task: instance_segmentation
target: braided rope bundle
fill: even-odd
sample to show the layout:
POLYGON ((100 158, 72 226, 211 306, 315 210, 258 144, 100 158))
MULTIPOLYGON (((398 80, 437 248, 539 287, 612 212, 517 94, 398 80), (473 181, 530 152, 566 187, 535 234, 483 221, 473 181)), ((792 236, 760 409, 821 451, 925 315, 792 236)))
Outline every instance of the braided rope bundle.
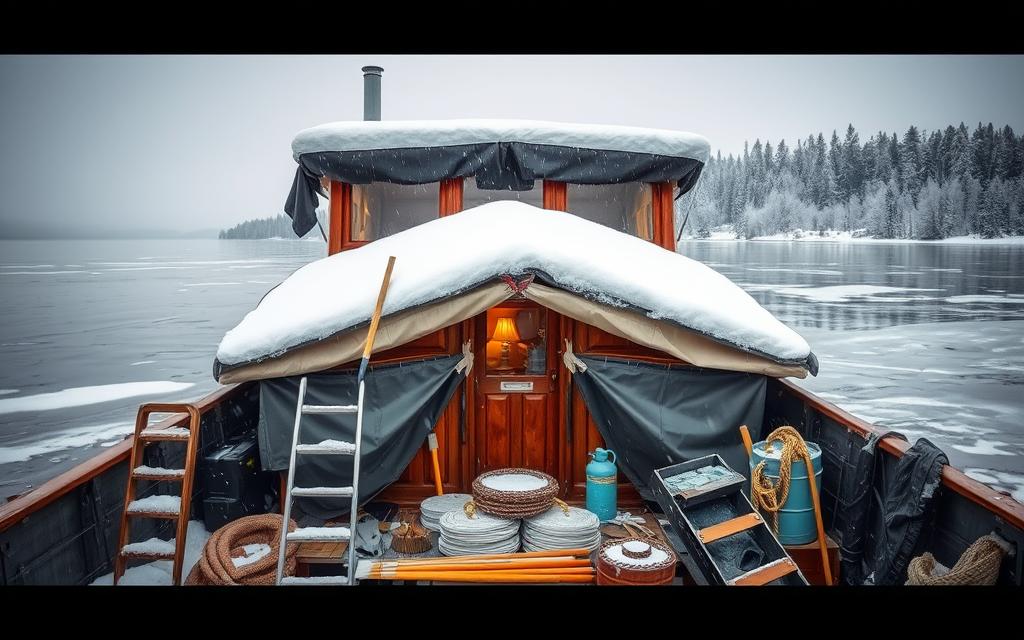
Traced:
POLYGON ((792 426, 782 426, 773 431, 765 440, 765 449, 770 450, 772 442, 781 442, 783 446, 780 460, 778 481, 774 483, 764 472, 766 460, 762 460, 753 470, 751 478, 751 491, 754 505, 760 512, 768 514, 773 531, 778 533, 778 512, 786 502, 789 493, 792 462, 797 457, 801 457, 809 474, 813 472, 813 465, 808 448, 801 435, 792 426))
POLYGON ((907 585, 941 586, 952 585, 995 585, 998 579, 1000 567, 1007 550, 1003 543, 989 535, 981 537, 965 550, 952 569, 941 575, 935 573, 936 561, 932 553, 926 552, 921 556, 913 558, 909 564, 907 585))

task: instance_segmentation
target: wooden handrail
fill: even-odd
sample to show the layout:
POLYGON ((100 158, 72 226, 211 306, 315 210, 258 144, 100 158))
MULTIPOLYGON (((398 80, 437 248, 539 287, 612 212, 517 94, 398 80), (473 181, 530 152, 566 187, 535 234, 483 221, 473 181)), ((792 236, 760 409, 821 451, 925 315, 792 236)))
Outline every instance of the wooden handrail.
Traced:
MULTIPOLYGON (((950 465, 944 465, 942 473, 942 481, 943 485, 966 498, 992 512, 1019 529, 1024 529, 1024 505, 1012 498, 968 476, 962 471, 950 465)), ((884 431, 878 427, 850 413, 785 379, 778 379, 777 381, 822 414, 838 422, 850 430, 866 437, 873 433, 881 435, 884 431)), ((883 450, 900 459, 912 445, 905 441, 894 438, 885 438, 877 445, 883 450)))
MULTIPOLYGON (((28 493, 12 501, 0 506, 0 533, 80 486, 120 463, 129 459, 134 441, 133 435, 112 447, 59 475, 47 481, 28 493)), ((223 386, 192 404, 200 414, 204 414, 225 400, 242 391, 254 383, 247 382, 223 386)), ((149 427, 155 429, 177 426, 189 419, 188 413, 175 413, 149 427)))

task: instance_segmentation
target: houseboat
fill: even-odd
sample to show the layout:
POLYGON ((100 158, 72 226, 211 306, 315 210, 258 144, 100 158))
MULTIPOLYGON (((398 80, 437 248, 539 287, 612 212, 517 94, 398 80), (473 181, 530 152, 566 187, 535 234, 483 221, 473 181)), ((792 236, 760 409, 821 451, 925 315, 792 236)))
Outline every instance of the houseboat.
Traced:
MULTIPOLYGON (((138 433, 0 508, 0 581, 6 585, 92 583, 119 564, 165 558, 160 549, 124 559, 125 544, 185 536, 184 521, 238 518, 211 479, 214 454, 254 433, 259 452, 240 459, 246 472, 264 479, 259 500, 246 502, 245 514, 278 513, 286 501, 290 466, 295 486, 359 485, 354 503, 387 504, 413 511, 435 494, 474 494, 474 480, 500 468, 534 470, 557 481, 557 497, 567 505, 585 504, 590 453, 602 447, 618 452, 617 509, 652 514, 651 527, 667 523, 651 482, 657 469, 714 454, 749 480, 750 469, 739 426, 745 425, 756 442, 780 426, 791 426, 821 451, 819 514, 825 534, 838 547, 831 583, 905 584, 909 559, 926 553, 949 568, 982 537, 1000 541, 997 584, 1021 585, 1024 506, 947 464, 935 449, 913 444, 827 402, 788 380, 817 374, 818 363, 808 344, 725 277, 677 252, 674 201, 695 187, 710 150, 706 139, 690 133, 625 127, 494 120, 379 121, 379 96, 369 91, 367 120, 326 124, 299 132, 291 147, 298 166, 285 207, 299 236, 316 229, 319 195, 329 200, 328 256, 299 269, 271 291, 226 335, 213 359, 213 374, 223 387, 193 404, 142 406, 138 433), (293 440, 300 385, 307 404, 341 407, 356 404, 356 379, 365 373, 366 398, 360 401, 362 467, 357 479, 332 456, 313 456, 296 465, 293 440), (126 486, 134 499, 187 493, 186 518, 146 519, 126 516, 126 486), (184 449, 167 437, 136 448, 140 433, 190 428, 195 446, 184 449), (396 258, 376 326, 372 308, 390 255, 396 258), (370 324, 377 330, 367 370, 359 367, 370 324), (194 468, 188 480, 162 478, 156 470, 194 468)), ((357 417, 324 413, 303 422, 307 442, 353 441, 357 417)), ((348 519, 349 501, 308 494, 294 505, 310 527, 348 519)), ((679 562, 677 582, 703 585, 699 564, 679 562)), ((379 87, 380 70, 366 68, 368 87, 379 87)), ((792 552, 806 577, 814 573, 792 552)))

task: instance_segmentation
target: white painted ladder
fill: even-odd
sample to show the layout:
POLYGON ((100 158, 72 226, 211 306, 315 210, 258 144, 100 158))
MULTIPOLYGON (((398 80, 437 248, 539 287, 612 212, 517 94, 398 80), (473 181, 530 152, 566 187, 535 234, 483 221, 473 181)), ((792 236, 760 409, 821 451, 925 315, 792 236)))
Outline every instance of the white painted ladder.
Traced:
POLYGON ((356 552, 353 538, 358 516, 359 481, 364 407, 365 376, 395 259, 392 255, 388 262, 375 310, 371 319, 366 343, 357 376, 358 392, 357 405, 306 405, 307 377, 301 377, 294 425, 288 475, 284 498, 284 508, 275 583, 279 585, 356 585, 356 552), (348 540, 348 576, 287 577, 283 575, 288 542, 319 542, 348 540), (336 487, 295 487, 294 482, 297 457, 308 455, 354 456, 352 486, 336 487), (293 497, 350 498, 350 527, 307 527, 288 532, 293 497), (355 443, 327 439, 317 444, 300 444, 300 427, 303 414, 349 414, 356 413, 355 443))

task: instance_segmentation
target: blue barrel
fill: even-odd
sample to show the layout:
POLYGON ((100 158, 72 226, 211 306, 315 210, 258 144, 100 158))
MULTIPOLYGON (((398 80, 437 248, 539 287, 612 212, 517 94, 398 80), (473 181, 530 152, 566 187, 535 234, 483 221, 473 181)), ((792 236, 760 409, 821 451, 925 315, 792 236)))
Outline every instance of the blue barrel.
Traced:
MULTIPOLYGON (((801 457, 795 457, 792 462, 789 492, 786 500, 778 514, 778 529, 777 536, 782 545, 798 545, 812 542, 817 539, 817 530, 812 497, 807 477, 806 465, 801 457)), ((766 451, 765 442, 761 441, 753 445, 753 454, 750 460, 751 472, 762 460, 766 461, 764 472, 774 483, 778 480, 782 446, 781 442, 772 442, 771 451, 766 451)), ((817 489, 820 497, 822 468, 820 447, 816 443, 806 442, 814 470, 817 489)))

